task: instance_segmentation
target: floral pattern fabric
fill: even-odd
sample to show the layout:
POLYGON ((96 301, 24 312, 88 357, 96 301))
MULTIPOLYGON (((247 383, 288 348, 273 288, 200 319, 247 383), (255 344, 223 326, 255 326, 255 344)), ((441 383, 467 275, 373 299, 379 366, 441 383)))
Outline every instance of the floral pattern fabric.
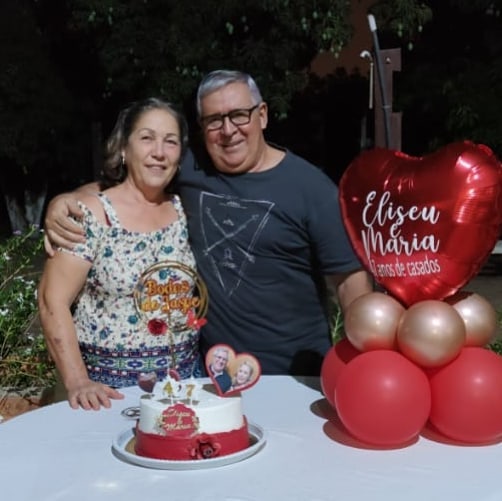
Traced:
POLYGON ((142 274, 149 266, 164 260, 176 261, 195 269, 195 259, 189 246, 186 218, 178 196, 173 196, 173 203, 179 218, 163 229, 147 233, 128 231, 121 226, 116 213, 107 196, 100 192, 99 197, 104 209, 108 225, 99 222, 94 215, 84 204, 80 204, 84 214, 82 224, 86 234, 86 243, 77 245, 72 251, 66 251, 89 261, 92 265, 81 293, 77 299, 73 316, 82 353, 90 378, 114 387, 135 386, 139 373, 155 371, 159 378, 164 377, 169 369, 176 369, 182 378, 196 375, 198 364, 198 333, 196 329, 188 329, 160 336, 154 336, 148 332, 146 319, 142 317, 136 309, 134 299, 134 290, 142 274))

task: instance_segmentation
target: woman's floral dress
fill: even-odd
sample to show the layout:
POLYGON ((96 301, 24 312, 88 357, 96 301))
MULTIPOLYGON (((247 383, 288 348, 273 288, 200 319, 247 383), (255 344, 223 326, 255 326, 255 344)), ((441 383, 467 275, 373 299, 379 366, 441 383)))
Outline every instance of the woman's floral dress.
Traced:
POLYGON ((178 196, 173 196, 173 203, 179 218, 165 228, 148 233, 131 232, 121 226, 115 211, 106 195, 100 193, 99 198, 104 207, 108 225, 101 224, 87 207, 80 204, 85 215, 81 223, 86 231, 86 243, 77 245, 72 251, 66 251, 92 262, 85 284, 75 303, 73 315, 82 355, 91 379, 116 388, 136 385, 140 373, 155 372, 159 378, 163 378, 169 369, 176 369, 182 378, 198 375, 198 345, 199 339, 197 329, 190 328, 167 335, 152 335, 147 328, 147 323, 135 306, 134 291, 140 278, 148 267, 161 261, 176 261, 195 270, 195 260, 189 245, 186 218, 178 196))

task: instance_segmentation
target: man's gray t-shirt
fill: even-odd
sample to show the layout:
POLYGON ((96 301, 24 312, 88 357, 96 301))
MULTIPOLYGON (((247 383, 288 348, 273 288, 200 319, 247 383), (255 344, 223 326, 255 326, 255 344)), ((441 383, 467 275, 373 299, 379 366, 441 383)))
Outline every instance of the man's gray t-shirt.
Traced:
POLYGON ((187 217, 191 243, 200 273, 208 288, 209 296, 208 322, 201 330, 203 352, 219 342, 229 344, 237 352, 250 352, 260 360, 263 374, 317 374, 322 358, 331 345, 325 299, 323 294, 322 275, 341 273, 362 268, 350 244, 341 219, 337 187, 321 170, 287 150, 284 158, 276 167, 262 172, 228 175, 201 167, 190 152, 185 159, 179 177, 179 191, 187 217))

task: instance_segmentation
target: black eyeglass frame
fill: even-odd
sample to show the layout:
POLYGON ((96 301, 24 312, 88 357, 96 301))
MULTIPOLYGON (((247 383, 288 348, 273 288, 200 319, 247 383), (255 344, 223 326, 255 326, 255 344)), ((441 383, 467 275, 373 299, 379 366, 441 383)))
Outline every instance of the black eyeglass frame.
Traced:
POLYGON ((215 131, 220 129, 224 126, 225 120, 227 117, 233 125, 237 127, 246 125, 250 124, 252 112, 257 109, 262 104, 261 102, 249 108, 243 108, 230 110, 228 113, 222 114, 216 114, 205 116, 200 117, 199 121, 202 127, 206 130, 211 131, 215 131), (243 112, 247 112, 247 121, 238 123, 235 123, 232 118, 232 115, 238 114, 242 114, 243 112), (221 120, 221 124, 217 127, 213 126, 211 127, 207 120, 221 120))

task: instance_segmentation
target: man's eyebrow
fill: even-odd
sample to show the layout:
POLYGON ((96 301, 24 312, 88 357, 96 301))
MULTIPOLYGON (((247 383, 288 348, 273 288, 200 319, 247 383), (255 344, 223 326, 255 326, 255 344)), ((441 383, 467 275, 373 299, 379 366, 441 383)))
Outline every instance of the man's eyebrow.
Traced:
POLYGON ((238 108, 234 108, 225 113, 215 113, 207 115, 201 115, 202 120, 203 119, 217 117, 225 116, 231 113, 241 111, 248 111, 248 108, 244 107, 240 107, 238 108))
POLYGON ((201 115, 201 119, 208 119, 216 117, 218 117, 222 116, 222 113, 212 113, 214 114, 206 115, 201 115))

